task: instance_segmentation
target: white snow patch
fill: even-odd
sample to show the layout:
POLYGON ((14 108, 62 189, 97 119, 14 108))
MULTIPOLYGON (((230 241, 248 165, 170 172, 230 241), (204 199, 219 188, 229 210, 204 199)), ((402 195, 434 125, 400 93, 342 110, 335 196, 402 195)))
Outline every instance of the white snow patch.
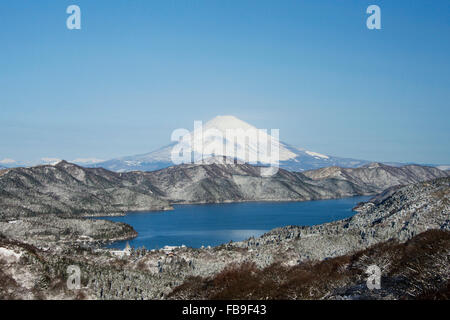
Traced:
POLYGON ((310 151, 306 151, 304 152, 311 156, 315 157, 317 159, 329 159, 329 157, 325 155, 315 152, 310 151))
POLYGON ((71 162, 75 163, 86 164, 92 164, 99 163, 105 161, 105 160, 94 158, 77 158, 71 161, 71 162))
POLYGON ((42 160, 41 161, 45 164, 55 165, 62 161, 62 159, 57 158, 53 158, 45 157, 40 159, 42 160))
POLYGON ((3 256, 9 264, 10 262, 17 261, 22 255, 22 253, 17 253, 11 249, 3 248, 4 247, 0 248, 0 256, 3 256))
POLYGON ((0 164, 12 164, 17 162, 14 160, 9 158, 5 158, 5 159, 0 160, 0 164))
POLYGON ((129 161, 123 161, 129 166, 136 166, 141 164, 141 162, 139 161, 133 161, 127 160, 129 161))

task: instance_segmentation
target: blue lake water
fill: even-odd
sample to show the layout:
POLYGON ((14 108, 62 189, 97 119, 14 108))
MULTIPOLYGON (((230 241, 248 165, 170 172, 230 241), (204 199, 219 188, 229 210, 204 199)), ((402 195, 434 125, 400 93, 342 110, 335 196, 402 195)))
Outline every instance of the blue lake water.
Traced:
MULTIPOLYGON (((314 225, 346 218, 356 213, 351 210, 358 202, 367 201, 370 197, 355 197, 333 200, 325 200, 301 202, 257 202, 218 204, 186 205, 175 205, 173 211, 131 212, 121 217, 105 217, 99 218, 113 221, 124 222, 132 226, 139 233, 136 238, 128 241, 130 245, 136 248, 143 246, 148 249, 162 248, 166 245, 184 245, 196 248, 203 246, 216 246, 231 241, 241 241, 253 236, 257 237, 274 228, 290 225, 314 225)), ((107 246, 111 248, 124 248, 127 241, 118 241, 107 246)))

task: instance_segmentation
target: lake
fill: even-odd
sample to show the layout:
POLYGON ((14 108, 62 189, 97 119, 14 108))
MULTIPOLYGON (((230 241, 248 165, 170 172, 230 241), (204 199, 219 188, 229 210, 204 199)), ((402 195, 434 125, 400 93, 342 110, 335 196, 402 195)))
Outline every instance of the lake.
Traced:
MULTIPOLYGON (((247 239, 252 236, 257 237, 274 228, 290 225, 301 225, 310 226, 347 218, 355 214, 352 209, 358 202, 367 201, 370 197, 362 196, 332 200, 324 200, 300 202, 257 202, 190 205, 174 205, 174 211, 131 212, 122 217, 106 217, 98 218, 120 222, 124 222, 132 226, 139 233, 136 238, 128 241, 130 245, 136 248, 143 246, 148 249, 159 249, 166 245, 175 246, 185 245, 191 247, 198 248, 202 246, 215 246, 233 241, 239 241, 247 239)), ((127 241, 118 241, 108 245, 109 248, 124 248, 127 241)))

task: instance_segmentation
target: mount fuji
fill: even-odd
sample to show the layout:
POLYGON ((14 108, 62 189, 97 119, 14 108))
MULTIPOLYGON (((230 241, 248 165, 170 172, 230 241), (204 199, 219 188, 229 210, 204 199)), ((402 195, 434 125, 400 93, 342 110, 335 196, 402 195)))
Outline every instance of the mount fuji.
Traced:
MULTIPOLYGON (((255 130, 260 134, 258 139, 262 138, 279 148, 279 167, 291 171, 302 171, 332 166, 347 167, 351 168, 361 166, 370 163, 369 161, 346 158, 335 157, 318 153, 293 146, 286 143, 280 142, 271 135, 233 116, 228 115, 226 116, 218 116, 207 122, 202 127, 202 133, 203 145, 202 149, 195 148, 198 144, 194 143, 193 152, 193 159, 202 159, 211 162, 211 159, 224 159, 224 157, 230 157, 223 145, 230 142, 223 138, 226 134, 227 130, 242 130, 242 132, 248 132, 248 130, 255 130), (214 153, 209 152, 204 150, 214 150, 214 153)), ((123 157, 93 164, 85 166, 94 167, 101 167, 117 172, 140 171, 151 171, 160 169, 174 165, 171 156, 172 149, 182 142, 175 142, 149 153, 123 157)), ((239 137, 231 144, 235 150, 245 150, 246 154, 252 156, 256 151, 257 146, 242 141, 246 141, 245 137, 239 137)), ((265 165, 270 165, 274 163, 268 158, 262 157, 260 153, 258 164, 265 165)), ((198 140, 198 130, 196 128, 190 133, 194 140, 198 140)), ((234 156, 235 161, 243 162, 243 159, 234 156)))

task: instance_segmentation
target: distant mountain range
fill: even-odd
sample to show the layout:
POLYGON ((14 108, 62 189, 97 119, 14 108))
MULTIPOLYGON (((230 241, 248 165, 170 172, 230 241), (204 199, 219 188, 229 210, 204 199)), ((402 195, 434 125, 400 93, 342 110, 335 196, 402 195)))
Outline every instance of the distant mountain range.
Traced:
MULTIPOLYGON (((270 141, 279 147, 279 167, 286 170, 298 172, 334 166, 345 168, 355 168, 370 164, 371 161, 348 158, 337 157, 303 149, 277 140, 272 136, 272 132, 261 130, 233 116, 227 116, 218 116, 207 122, 202 127, 202 148, 199 148, 198 138, 194 138, 192 152, 193 162, 198 162, 194 159, 206 159, 223 156, 230 158, 234 158, 236 162, 247 162, 238 155, 230 154, 229 150, 245 150, 245 154, 250 158, 257 157, 258 161, 249 163, 257 165, 272 165, 276 164, 265 154, 260 152, 254 143, 248 142, 245 132, 256 131, 261 134, 262 140, 270 141), (226 137, 227 129, 238 129, 242 131, 235 141, 229 141, 226 137), (224 148, 232 145, 231 149, 224 148)), ((95 168, 103 168, 117 172, 144 171, 153 171, 169 167, 174 165, 170 155, 173 149, 180 146, 181 142, 174 142, 151 152, 142 154, 111 159, 106 161, 95 158, 79 158, 69 161, 81 166, 95 168)), ((45 157, 38 160, 25 162, 8 159, 1 160, 0 168, 25 167, 44 164, 56 164, 62 159, 45 157)), ((429 166, 434 166, 442 170, 450 170, 450 165, 439 165, 425 164, 429 166)), ((401 166, 408 163, 387 162, 384 164, 392 166, 401 166)), ((189 134, 194 137, 198 136, 198 130, 193 130, 189 134)))
MULTIPOLYGON (((53 158, 45 157, 36 160, 22 161, 18 161, 11 159, 6 159, 0 160, 0 169, 10 168, 23 167, 30 167, 40 165, 47 165, 56 164, 64 159, 58 158, 53 158)), ((82 166, 91 166, 101 162, 106 161, 104 160, 93 158, 78 158, 68 161, 82 166)))
MULTIPOLYGON (((236 142, 224 141, 227 129, 241 129, 244 131, 259 129, 233 116, 218 116, 203 125, 203 137, 204 145, 202 150, 194 147, 193 152, 196 158, 204 157, 204 159, 214 156, 231 156, 223 146, 230 142, 236 150, 245 149, 250 158, 256 152, 257 146, 249 144, 245 144, 245 137, 239 137, 236 142), (215 153, 204 152, 205 148, 207 150, 215 149, 215 153)), ((294 171, 301 171, 331 166, 350 167, 358 167, 362 165, 370 163, 369 161, 346 158, 335 157, 318 153, 293 146, 283 142, 279 142, 280 167, 287 170, 294 171)), ((174 165, 171 159, 171 151, 178 144, 175 142, 152 152, 143 154, 118 158, 90 165, 92 167, 102 167, 110 170, 119 172, 136 171, 153 171, 174 165)), ((256 164, 266 165, 273 164, 269 159, 263 157, 262 161, 256 164)), ((274 141, 273 137, 263 132, 262 134, 263 138, 269 141, 274 141)), ((234 157, 241 161, 245 160, 238 157, 234 157)), ((259 159, 261 158, 261 153, 258 153, 259 159)), ((196 135, 195 131, 190 134, 196 135)))
POLYGON ((274 176, 266 177, 261 175, 261 167, 244 164, 183 164, 152 172, 133 172, 119 173, 100 168, 86 168, 62 161, 53 165, 45 165, 28 168, 14 168, 0 171, 0 219, 33 216, 43 214, 62 214, 72 216, 84 216, 115 215, 130 211, 167 210, 175 203, 215 203, 253 201, 300 201, 337 198, 359 195, 369 195, 378 194, 389 187, 449 176, 449 172, 443 171, 436 168, 411 165, 402 167, 395 167, 379 164, 372 164, 361 168, 349 169, 334 167, 304 172, 292 172, 282 169, 274 176))

